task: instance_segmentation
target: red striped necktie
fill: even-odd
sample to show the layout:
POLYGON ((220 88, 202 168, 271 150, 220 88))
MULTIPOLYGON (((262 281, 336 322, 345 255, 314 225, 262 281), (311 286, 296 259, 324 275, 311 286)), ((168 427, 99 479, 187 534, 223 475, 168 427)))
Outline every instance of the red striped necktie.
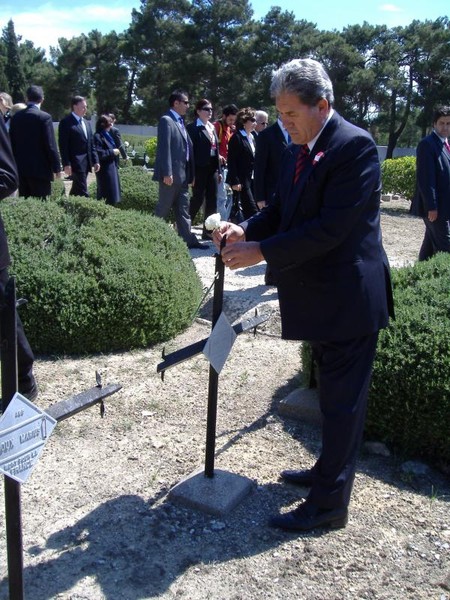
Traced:
POLYGON ((444 145, 448 152, 450 152, 450 145, 447 139, 446 139, 444 143, 444 145))
POLYGON ((294 184, 296 184, 299 178, 301 173, 305 167, 309 159, 309 148, 307 144, 303 144, 305 145, 300 146, 299 152, 297 156, 294 179, 294 184))

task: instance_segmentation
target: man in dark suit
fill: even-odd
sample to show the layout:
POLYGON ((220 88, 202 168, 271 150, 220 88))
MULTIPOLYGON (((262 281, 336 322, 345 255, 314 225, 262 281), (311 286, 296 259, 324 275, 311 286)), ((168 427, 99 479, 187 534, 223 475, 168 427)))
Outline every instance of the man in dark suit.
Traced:
POLYGON ((257 215, 240 225, 225 224, 213 234, 215 243, 219 245, 224 235, 227 243, 222 252, 223 262, 232 269, 253 265, 265 259, 277 277, 283 338, 295 340, 309 340, 318 369, 320 404, 323 419, 322 448, 319 458, 311 470, 283 471, 281 476, 286 481, 311 487, 307 500, 294 510, 274 517, 270 525, 288 530, 307 530, 319 527, 342 527, 346 525, 358 451, 362 437, 371 372, 379 330, 387 326, 392 304, 388 263, 381 241, 379 205, 381 186, 380 167, 376 147, 369 134, 345 121, 332 108, 334 98, 331 81, 320 63, 309 59, 296 59, 282 66, 273 75, 271 90, 281 119, 294 143, 286 150, 275 200, 257 215))
MULTIPOLYGON (((284 128, 280 119, 276 119, 278 121, 260 132, 256 139, 255 163, 254 174, 254 195, 257 205, 260 210, 269 204, 275 193, 277 186, 284 151, 290 141, 290 136, 284 128)), ((267 266, 265 276, 265 281, 266 285, 276 285, 275 278, 267 266)))
POLYGON ((255 165, 254 178, 254 197, 260 210, 269 203, 275 193, 282 161, 283 153, 288 144, 289 137, 279 118, 277 122, 260 132, 256 139, 255 165))
MULTIPOLYGON (((19 315, 17 315, 17 358, 18 380, 18 391, 30 400, 34 400, 38 394, 38 388, 33 373, 34 355, 26 337, 23 328, 19 315)), ((17 189, 18 183, 18 176, 10 144, 3 119, 0 119, 0 201, 13 193, 17 189)), ((8 267, 10 263, 10 258, 6 236, 3 222, 0 216, 0 286, 3 290, 9 280, 8 267)))
POLYGON ((169 111, 161 117, 158 125, 157 146, 153 180, 159 181, 159 198, 155 211, 155 215, 164 219, 168 217, 171 207, 174 211, 178 233, 186 243, 189 248, 208 249, 208 245, 200 243, 191 231, 191 220, 189 210, 189 186, 194 180, 194 167, 193 146, 184 123, 184 118, 189 106, 188 96, 185 92, 178 90, 172 93, 169 98, 169 111))
POLYGON ((19 195, 23 197, 33 197, 45 199, 51 192, 51 183, 55 177, 59 179, 61 171, 61 163, 57 147, 51 114, 41 111, 40 107, 44 99, 43 89, 39 86, 32 85, 26 90, 27 108, 18 112, 11 120, 10 129, 11 143, 19 175, 19 195))
POLYGON ((93 169, 96 173, 100 168, 98 157, 93 142, 93 134, 89 123, 84 119, 87 109, 87 104, 85 99, 81 96, 74 96, 71 102, 72 112, 61 120, 59 127, 59 146, 65 175, 72 178, 72 186, 70 191, 70 195, 88 197, 87 180, 87 176, 93 169))
POLYGON ((416 154, 416 191, 411 208, 412 214, 422 217, 426 227, 424 239, 419 254, 419 261, 426 260, 438 252, 450 252, 450 146, 448 140, 450 133, 450 106, 441 106, 436 109, 433 116, 433 131, 419 142, 416 154))

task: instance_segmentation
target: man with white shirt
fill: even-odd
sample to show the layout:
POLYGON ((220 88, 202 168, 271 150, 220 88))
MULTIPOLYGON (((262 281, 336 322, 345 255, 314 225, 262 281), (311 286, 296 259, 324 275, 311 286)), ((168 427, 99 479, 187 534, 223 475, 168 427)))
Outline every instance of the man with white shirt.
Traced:
POLYGON ((84 97, 80 96, 74 96, 71 102, 72 112, 62 119, 59 125, 59 146, 65 175, 72 178, 72 186, 70 191, 70 195, 88 197, 87 180, 87 176, 94 168, 94 172, 99 171, 100 167, 98 156, 93 143, 93 136, 90 124, 84 119, 87 109, 87 103, 84 97))
POLYGON ((438 252, 450 252, 450 147, 448 139, 450 135, 450 106, 440 106, 435 111, 433 117, 433 131, 419 142, 416 154, 416 191, 411 208, 412 214, 422 217, 426 227, 424 239, 419 254, 419 261, 426 260, 438 252))
POLYGON ((267 128, 269 124, 268 119, 269 117, 267 112, 263 110, 256 110, 255 113, 256 123, 254 133, 256 138, 262 131, 263 131, 267 128))
POLYGON ((57 147, 51 115, 41 110, 41 105, 44 99, 44 94, 42 88, 36 85, 32 85, 26 90, 27 107, 14 115, 10 122, 10 136, 12 148, 18 171, 19 179, 19 196, 28 197, 45 198, 51 194, 51 183, 54 178, 59 178, 61 171, 61 163, 57 147))
POLYGON ((159 197, 154 215, 166 219, 172 207, 174 211, 178 233, 185 242, 189 248, 207 249, 209 245, 200 243, 191 231, 191 219, 189 211, 189 185, 194 181, 194 159, 192 142, 185 127, 184 118, 189 106, 189 101, 187 93, 178 89, 169 96, 169 111, 161 117, 158 125, 157 146, 153 179, 159 183, 159 197))

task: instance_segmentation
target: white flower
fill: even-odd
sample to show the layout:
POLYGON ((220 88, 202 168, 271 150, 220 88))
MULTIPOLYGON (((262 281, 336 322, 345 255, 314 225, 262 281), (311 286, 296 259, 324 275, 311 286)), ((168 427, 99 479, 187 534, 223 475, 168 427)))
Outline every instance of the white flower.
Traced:
POLYGON ((221 217, 220 213, 216 213, 211 215, 205 220, 205 227, 208 231, 212 231, 216 229, 220 228, 221 221, 221 217))

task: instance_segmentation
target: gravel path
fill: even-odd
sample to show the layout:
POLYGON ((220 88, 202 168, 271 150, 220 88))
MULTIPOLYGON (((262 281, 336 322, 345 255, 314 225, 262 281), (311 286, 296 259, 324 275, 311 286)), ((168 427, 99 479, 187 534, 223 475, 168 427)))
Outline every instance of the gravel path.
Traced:
MULTIPOLYGON (((172 486, 204 464, 205 428, 208 364, 201 355, 167 372, 163 383, 155 371, 161 359, 162 346, 134 352, 77 358, 38 359, 36 370, 41 390, 38 404, 44 409, 58 400, 95 385, 95 370, 101 371, 104 383, 120 382, 124 389, 106 402, 106 418, 100 419, 98 408, 92 408, 58 425, 27 483, 22 486, 25 597, 30 600, 143 600, 147 599, 226 600, 278 599, 283 600, 450 600, 450 483, 448 477, 424 465, 422 476, 406 471, 400 457, 361 453, 348 526, 342 530, 292 535, 266 527, 270 514, 291 507, 301 496, 300 489, 277 482, 280 469, 311 465, 320 448, 320 432, 316 427, 279 417, 276 404, 299 384, 300 357, 299 344, 280 340, 275 288, 263 287, 263 265, 226 275, 225 309, 231 321, 258 308, 271 311, 273 316, 257 337, 245 333, 238 337, 220 377, 216 456, 216 467, 253 479, 254 489, 231 513, 219 518, 172 504, 166 496, 172 486)), ((406 202, 383 204, 383 231, 386 249, 394 266, 415 261, 423 232, 423 223, 406 215, 406 202)), ((208 336, 210 300, 193 326, 166 346, 167 352, 208 336)), ((192 251, 192 256, 206 286, 211 283, 214 266, 212 252, 192 251)), ((0 540, 0 599, 8 598, 5 537, 0 540)), ((3 489, 0 493, 0 531, 5 530, 3 489)))

